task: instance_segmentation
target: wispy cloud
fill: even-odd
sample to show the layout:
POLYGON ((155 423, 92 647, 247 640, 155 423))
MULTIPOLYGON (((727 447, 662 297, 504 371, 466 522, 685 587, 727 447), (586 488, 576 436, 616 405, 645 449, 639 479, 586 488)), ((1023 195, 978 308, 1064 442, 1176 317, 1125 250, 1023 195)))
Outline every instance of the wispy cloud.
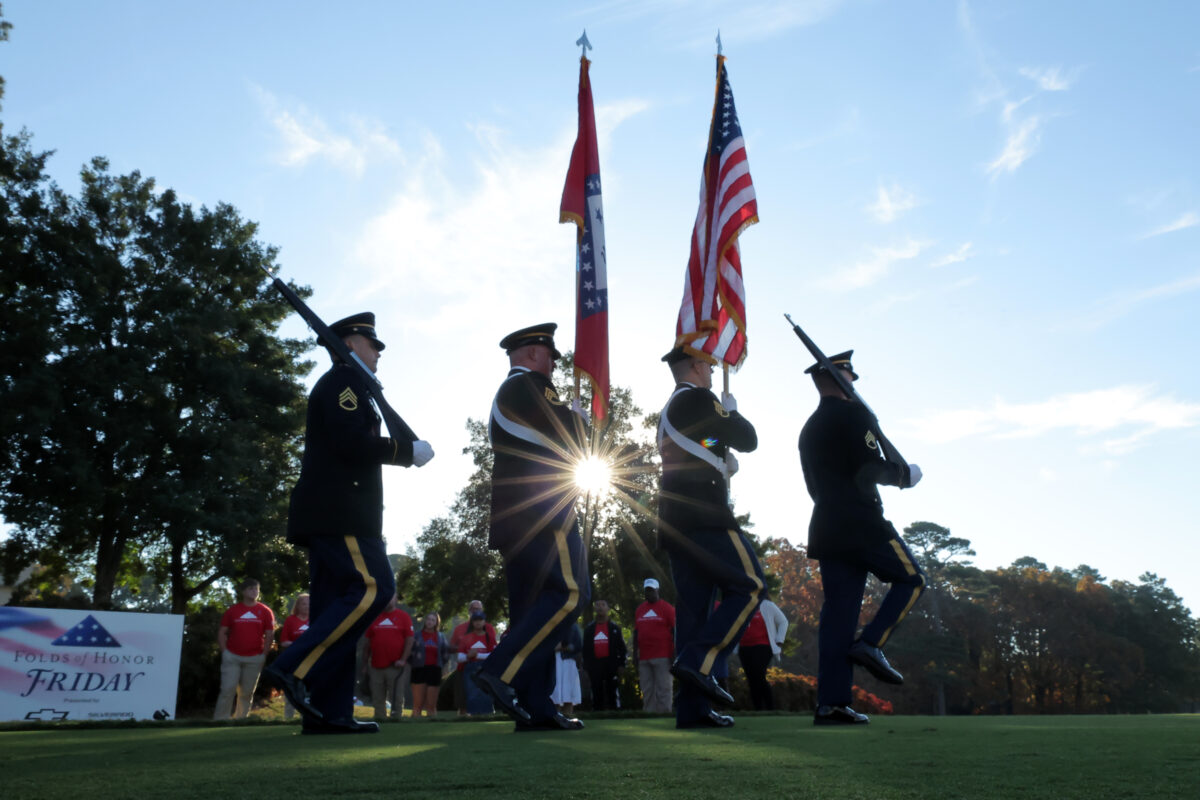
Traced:
POLYGON ((1168 394, 1159 394, 1152 385, 1124 385, 1106 389, 1056 395, 1040 402, 1012 403, 998 398, 988 407, 940 411, 907 422, 914 436, 933 443, 944 443, 973 437, 1006 438, 1032 438, 1056 432, 1069 432, 1110 454, 1126 453, 1140 446, 1145 439, 1159 432, 1200 427, 1200 404, 1180 401, 1168 394))
POLYGON ((1099 304, 1097 308, 1088 313, 1061 327, 1088 330, 1098 329, 1132 312, 1141 306, 1157 301, 1165 300, 1188 293, 1200 290, 1200 272, 1180 279, 1160 284, 1138 291, 1123 291, 1111 296, 1099 304))
POLYGON ((880 222, 885 223, 892 222, 905 212, 917 206, 918 202, 915 194, 904 189, 894 182, 889 188, 879 184, 875 202, 867 206, 866 210, 880 222))
POLYGON ((1150 238, 1200 225, 1200 214, 1194 211, 1188 211, 1172 222, 1155 229, 1138 238, 1145 239, 1150 238))
POLYGON ((873 248, 869 257, 862 261, 836 271, 828 278, 819 283, 822 287, 835 291, 845 291, 862 288, 874 284, 886 276, 898 262, 911 260, 917 257, 928 247, 928 243, 910 238, 902 244, 883 247, 873 248))
POLYGON ((972 242, 966 242, 954 251, 934 261, 930 266, 934 269, 965 261, 972 256, 972 242))
POLYGON ((1038 151, 1042 129, 1046 120, 1053 117, 1054 113, 1032 111, 1026 107, 1042 93, 1067 91, 1074 83, 1083 69, 1078 67, 1067 70, 1061 67, 1025 67, 1017 70, 1020 75, 1034 82, 1037 87, 1033 94, 1013 100, 1009 89, 993 67, 982 37, 973 20, 969 3, 965 0, 960 0, 957 12, 958 24, 966 44, 976 56, 981 75, 987 86, 985 90, 976 92, 976 103, 982 109, 1000 103, 1000 121, 1003 128, 1005 140, 1000 154, 985 165, 986 172, 993 180, 1004 174, 1012 174, 1038 151))
POLYGON ((1028 67, 1018 70, 1021 75, 1035 82, 1041 90, 1051 92, 1068 90, 1075 82, 1082 70, 1078 67, 1064 73, 1062 67, 1038 68, 1032 68, 1028 67))
POLYGON ((403 159, 403 153, 398 143, 388 135, 381 123, 360 119, 352 119, 347 122, 345 131, 334 131, 322 117, 300 104, 288 107, 268 91, 256 86, 252 90, 259 102, 261 108, 278 135, 278 146, 272 156, 278 163, 292 167, 301 167, 315 161, 323 161, 360 176, 372 159, 403 159))
MULTIPOLYGON (((407 166, 403 183, 378 214, 364 223, 352 255, 367 279, 360 288, 363 295, 429 298, 420 308, 406 309, 406 318, 430 332, 460 329, 466 320, 489 320, 501 313, 507 318, 539 317, 552 305, 550 288, 562 285, 550 279, 571 269, 570 248, 575 229, 546 223, 557 219, 563 178, 576 131, 573 126, 538 147, 523 147, 508 140, 506 131, 487 124, 473 127, 475 146, 470 152, 447 154, 439 140, 428 134, 420 155, 407 166), (452 164, 457 175, 463 162, 473 164, 473 177, 467 180, 449 178, 452 164)), ((611 134, 623 121, 649 107, 643 101, 627 101, 596 107, 599 144, 604 152, 611 134)), ((620 180, 606 180, 606 200, 619 191, 620 180)))
POLYGON ((988 174, 994 178, 1003 173, 1012 173, 1035 153, 1040 143, 1040 132, 1041 118, 1035 115, 1024 120, 1013 129, 1009 130, 1004 148, 999 156, 985 167, 988 174))

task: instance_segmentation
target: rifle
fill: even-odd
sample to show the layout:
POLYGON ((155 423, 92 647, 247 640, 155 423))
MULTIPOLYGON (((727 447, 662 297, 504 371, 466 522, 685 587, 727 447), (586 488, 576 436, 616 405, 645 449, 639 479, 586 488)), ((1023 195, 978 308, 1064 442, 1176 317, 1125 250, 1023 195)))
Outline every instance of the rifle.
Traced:
MULTIPOLYGON (((788 323, 792 325, 793 331, 817 361, 831 376, 848 399, 861 405, 874 415, 870 407, 854 388, 852 383, 832 363, 816 344, 786 312, 784 315, 788 323)), ((909 464, 880 430, 877 438, 887 461, 902 468, 901 488, 905 488, 909 481, 909 464)))
POLYGON ((385 399, 382 392, 382 383, 360 358, 345 345, 344 341, 333 332, 298 295, 279 278, 263 265, 274 286, 288 301, 303 318, 317 336, 321 343, 345 363, 357 368, 360 374, 367 379, 368 392, 379 408, 391 438, 399 440, 417 441, 419 438, 385 399))

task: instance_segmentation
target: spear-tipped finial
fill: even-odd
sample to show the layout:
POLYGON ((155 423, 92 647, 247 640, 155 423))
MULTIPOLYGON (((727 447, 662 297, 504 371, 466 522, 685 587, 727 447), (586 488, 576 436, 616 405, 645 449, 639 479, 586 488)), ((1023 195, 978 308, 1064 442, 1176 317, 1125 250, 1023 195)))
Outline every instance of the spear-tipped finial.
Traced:
POLYGON ((587 51, 593 48, 588 39, 586 33, 586 29, 584 29, 582 35, 576 42, 576 46, 581 46, 582 50, 581 56, 586 59, 587 51))
POLYGON ((717 51, 717 55, 720 56, 722 55, 722 43, 720 34, 719 29, 716 37, 717 51))

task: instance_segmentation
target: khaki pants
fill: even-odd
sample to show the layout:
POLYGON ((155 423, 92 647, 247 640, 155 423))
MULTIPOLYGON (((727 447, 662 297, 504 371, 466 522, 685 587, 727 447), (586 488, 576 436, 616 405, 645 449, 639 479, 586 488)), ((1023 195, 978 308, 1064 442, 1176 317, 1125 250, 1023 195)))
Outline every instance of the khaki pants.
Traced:
POLYGON ((643 696, 643 710, 654 712, 670 713, 672 709, 672 677, 669 671, 671 659, 667 657, 639 660, 638 667, 640 685, 643 696))
POLYGON ((220 678, 220 688, 213 718, 217 720, 229 719, 232 708, 234 719, 241 719, 248 716, 254 691, 265 660, 265 653, 252 656, 240 656, 223 649, 222 656, 220 678), (236 708, 232 707, 236 696, 236 708))
POLYGON ((403 667, 369 668, 370 692, 376 718, 384 718, 386 714, 386 700, 391 699, 391 719, 400 719, 404 708, 405 694, 408 688, 411 674, 410 666, 406 663, 403 667))

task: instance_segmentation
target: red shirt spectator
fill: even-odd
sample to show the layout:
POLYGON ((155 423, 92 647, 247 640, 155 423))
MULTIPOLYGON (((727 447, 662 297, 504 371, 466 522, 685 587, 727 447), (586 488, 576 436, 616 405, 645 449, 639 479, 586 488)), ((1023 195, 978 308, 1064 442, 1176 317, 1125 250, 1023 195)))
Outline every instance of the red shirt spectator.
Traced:
POLYGON ((643 602, 635 611, 635 631, 637 635, 638 660, 645 660, 664 657, 668 658, 673 655, 673 633, 675 626, 675 608, 664 600, 660 599, 653 602, 643 602))
POLYGON ((597 659, 602 658, 607 658, 609 654, 609 623, 607 622, 597 622, 595 626, 595 633, 593 643, 594 654, 597 659))
POLYGON ((480 631, 470 631, 464 634, 461 640, 463 650, 467 655, 468 661, 485 659, 494 649, 496 645, 496 640, 494 632, 486 630, 480 631))
POLYGON ((281 644, 285 643, 289 644, 297 639, 304 632, 308 629, 309 623, 309 619, 302 619, 294 615, 289 615, 286 619, 280 633, 279 639, 281 644))
POLYGON ((410 616, 400 608, 383 613, 374 621, 365 634, 370 643, 371 659, 371 666, 377 669, 383 669, 391 666, 402 658, 407 640, 413 636, 413 628, 410 616))
POLYGON ((259 601, 251 606, 238 601, 223 614, 220 625, 228 630, 225 648, 235 655, 242 656, 256 656, 263 653, 267 632, 273 633, 275 622, 274 614, 269 607, 259 601))
POLYGON ((756 610, 739 643, 740 646, 753 646, 770 645, 770 641, 765 622, 761 611, 756 610))

